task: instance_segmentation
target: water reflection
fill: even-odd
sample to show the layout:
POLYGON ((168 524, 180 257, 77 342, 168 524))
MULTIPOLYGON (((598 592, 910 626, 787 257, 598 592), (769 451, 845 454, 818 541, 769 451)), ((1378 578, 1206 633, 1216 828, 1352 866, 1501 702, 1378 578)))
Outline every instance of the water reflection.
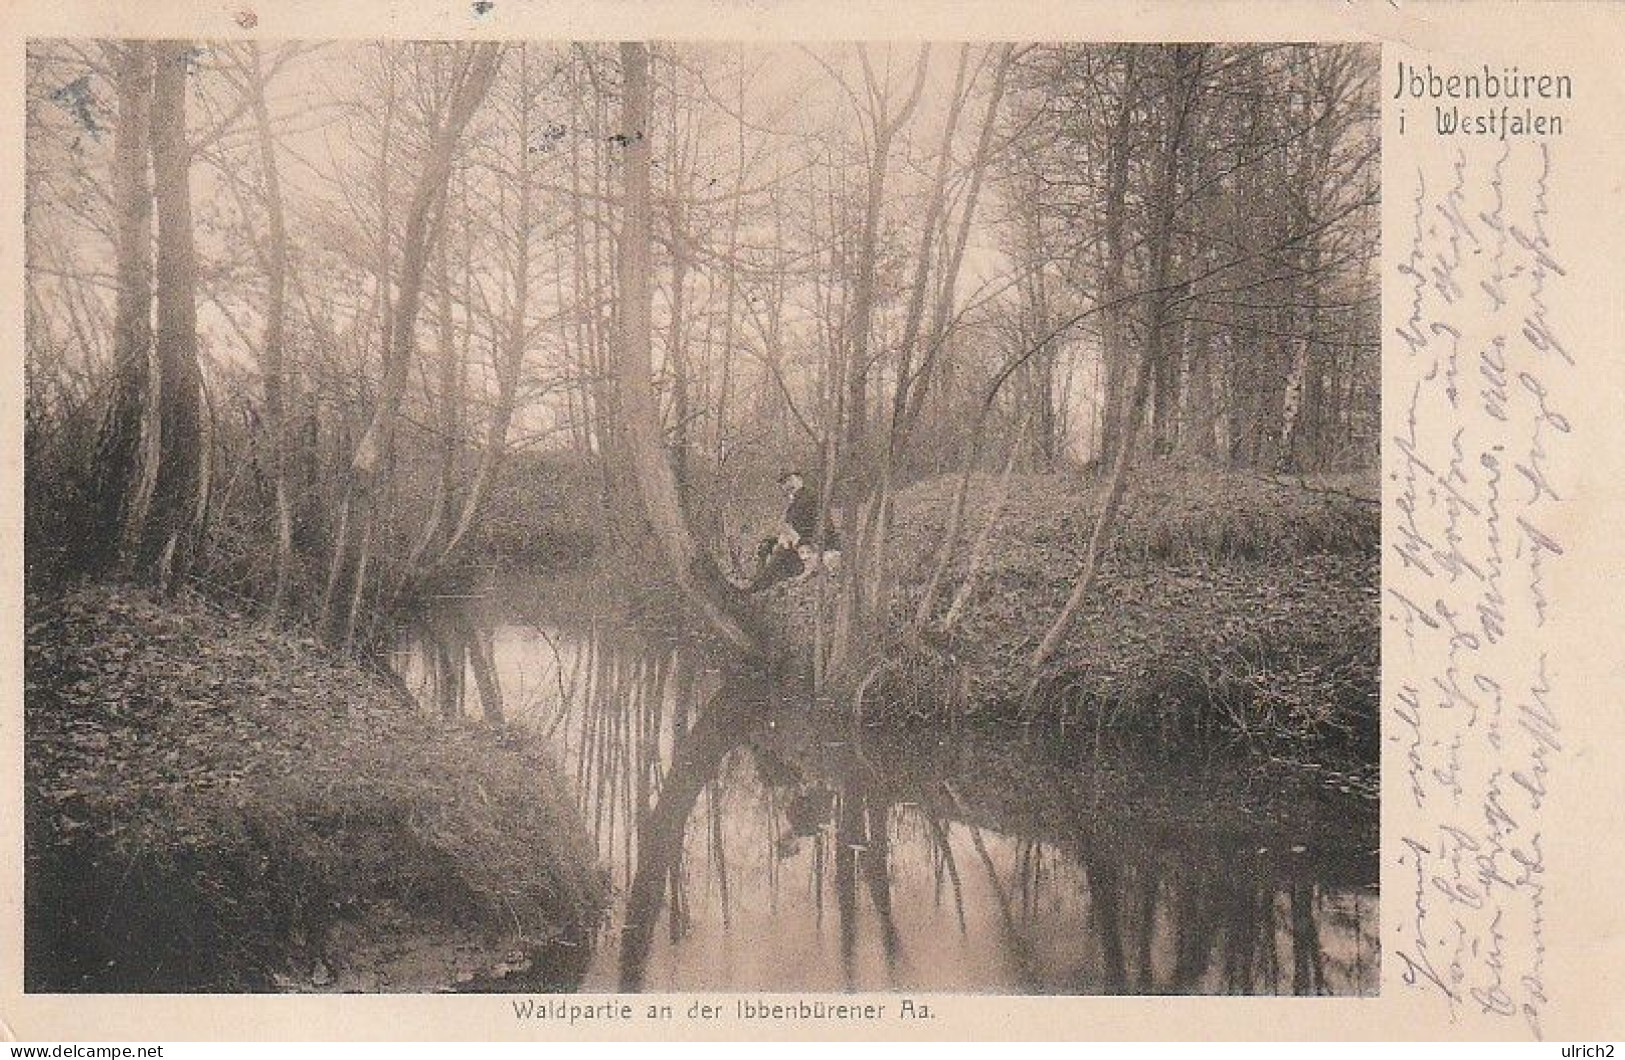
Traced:
POLYGON ((829 723, 782 687, 719 676, 682 647, 584 616, 578 624, 492 621, 460 607, 434 615, 397 657, 397 668, 426 708, 446 717, 512 722, 543 732, 573 784, 576 804, 617 887, 617 908, 599 938, 583 990, 789 991, 893 989, 1039 993, 1374 993, 1378 983, 1375 813, 1297 772, 1229 761, 1167 761, 1119 747, 1084 756, 1000 738, 889 736, 829 723))

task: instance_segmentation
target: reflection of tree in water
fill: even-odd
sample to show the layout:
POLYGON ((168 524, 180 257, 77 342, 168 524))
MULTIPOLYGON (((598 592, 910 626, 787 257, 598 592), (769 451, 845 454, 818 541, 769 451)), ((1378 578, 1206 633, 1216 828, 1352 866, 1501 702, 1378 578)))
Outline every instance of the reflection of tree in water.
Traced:
MULTIPOLYGON (((943 972, 944 949, 993 955, 1001 987, 1039 993, 1352 993, 1375 988, 1375 914, 1346 887, 1327 889, 1307 866, 1261 856, 1253 838, 1150 826, 1117 794, 1082 799, 1063 792, 1062 774, 1023 765, 1024 773, 990 782, 981 748, 955 755, 912 754, 859 731, 821 729, 795 695, 766 683, 721 680, 686 652, 597 625, 557 641, 543 630, 528 641, 526 688, 501 688, 498 675, 514 682, 513 641, 495 666, 491 639, 466 623, 444 621, 420 657, 432 685, 424 701, 463 717, 468 684, 475 686, 487 717, 521 719, 547 733, 576 782, 576 803, 624 898, 617 973, 622 990, 642 987, 658 937, 681 948, 702 916, 708 933, 748 931, 750 948, 774 947, 780 917, 804 918, 819 936, 833 905, 840 980, 849 988, 915 985, 943 972), (739 922, 740 903, 749 903, 753 915, 739 922)), ((696 986, 750 988, 755 983, 700 982, 696 986)))
MULTIPOLYGON (((722 918, 727 926, 727 872, 718 786, 729 756, 740 749, 750 754, 771 806, 778 804, 780 791, 789 791, 782 808, 785 831, 775 839, 770 865, 798 852, 801 840, 810 840, 814 848, 812 885, 820 918, 828 853, 827 823, 833 818, 834 878, 842 956, 849 986, 858 984, 854 963, 858 939, 860 893, 866 896, 876 918, 887 963, 894 966, 902 944, 892 912, 889 803, 874 801, 863 780, 861 767, 845 772, 834 790, 821 781, 808 782, 800 770, 758 740, 780 705, 781 689, 761 682, 727 682, 717 690, 690 729, 675 739, 668 769, 659 784, 659 796, 642 819, 638 832, 636 868, 627 895, 621 939, 620 989, 641 989, 663 897, 669 901, 668 922, 685 903, 680 895, 686 879, 680 870, 691 817, 702 792, 707 794, 711 862, 722 898, 722 918)), ((776 902, 777 874, 768 876, 776 902)))
POLYGON ((479 628, 464 609, 453 608, 424 617, 420 626, 429 668, 428 678, 434 704, 446 720, 460 719, 468 712, 467 679, 471 674, 477 691, 479 708, 484 719, 498 724, 504 720, 503 688, 495 672, 494 661, 493 632, 488 628, 479 628))
MULTIPOLYGON (((1376 945, 1375 925, 1364 923, 1354 903, 1340 904, 1310 880, 1278 880, 1235 863, 1204 866, 1193 872, 1177 853, 1154 850, 1135 852, 1085 830, 1074 841, 1075 861, 1086 875, 1089 927, 1094 944, 1078 962, 1041 988, 1054 992, 1159 994, 1256 993, 1326 994, 1371 981, 1363 962, 1376 945), (1350 956, 1334 960, 1322 945, 1320 924, 1329 921, 1354 945, 1350 956)), ((1024 896, 1021 910, 1036 935, 1044 921, 1029 914, 1034 904, 1024 896)), ((1031 875, 1017 875, 1023 888, 1031 885, 1031 875)))
MULTIPOLYGON (((750 728, 761 721, 762 714, 748 698, 719 695, 692 728, 676 737, 669 770, 662 779, 658 798, 643 817, 638 830, 638 854, 626 900, 621 938, 620 977, 623 991, 640 989, 662 898, 669 892, 673 914, 682 907, 683 876, 681 866, 687 823, 702 789, 714 781, 725 757, 748 737, 750 728)), ((718 866, 726 876, 726 861, 717 861, 718 866)))

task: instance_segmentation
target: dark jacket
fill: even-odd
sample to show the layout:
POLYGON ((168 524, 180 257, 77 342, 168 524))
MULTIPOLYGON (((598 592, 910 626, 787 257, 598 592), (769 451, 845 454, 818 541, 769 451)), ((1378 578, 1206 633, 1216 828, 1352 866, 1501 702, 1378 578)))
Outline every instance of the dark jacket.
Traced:
POLYGON ((820 503, 816 491, 804 485, 791 497, 784 514, 784 522, 794 529, 800 538, 812 540, 818 537, 817 530, 820 503))

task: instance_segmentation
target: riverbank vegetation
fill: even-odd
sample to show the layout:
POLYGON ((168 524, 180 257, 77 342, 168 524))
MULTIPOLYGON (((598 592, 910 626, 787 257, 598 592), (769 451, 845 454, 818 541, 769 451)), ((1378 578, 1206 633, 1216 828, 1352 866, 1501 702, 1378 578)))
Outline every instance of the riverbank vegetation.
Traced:
POLYGON ((159 599, 145 589, 88 587, 58 597, 29 599, 25 676, 27 863, 25 958, 29 990, 193 990, 340 989, 439 990, 469 985, 513 989, 567 988, 579 979, 608 893, 584 830, 537 738, 495 728, 433 723, 382 677, 293 635, 190 598, 159 599))

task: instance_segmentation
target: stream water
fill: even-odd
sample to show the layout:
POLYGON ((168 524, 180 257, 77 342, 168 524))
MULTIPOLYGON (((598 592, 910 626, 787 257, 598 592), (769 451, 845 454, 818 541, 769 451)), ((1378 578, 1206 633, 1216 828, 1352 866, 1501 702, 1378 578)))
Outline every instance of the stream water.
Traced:
POLYGON ((554 602, 544 585, 440 604, 401 642, 391 661, 425 710, 460 723, 482 719, 533 728, 547 740, 615 887, 614 907, 598 938, 582 990, 789 992, 871 990, 1060 994, 1148 993, 1373 994, 1379 985, 1376 802, 1309 769, 1224 755, 1163 754, 1121 745, 1058 746, 1005 733, 888 733, 833 721, 787 689, 722 677, 690 646, 580 605, 554 602))

